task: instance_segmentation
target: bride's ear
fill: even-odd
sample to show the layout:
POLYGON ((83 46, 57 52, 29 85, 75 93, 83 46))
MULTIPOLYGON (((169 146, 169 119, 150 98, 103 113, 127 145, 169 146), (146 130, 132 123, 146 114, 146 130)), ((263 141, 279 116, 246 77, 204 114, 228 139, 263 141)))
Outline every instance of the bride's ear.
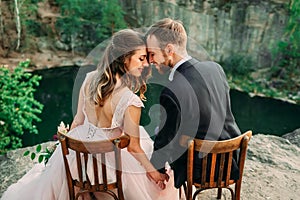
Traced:
POLYGON ((124 68, 127 72, 128 70, 128 66, 129 60, 130 59, 126 58, 124 60, 124 68))

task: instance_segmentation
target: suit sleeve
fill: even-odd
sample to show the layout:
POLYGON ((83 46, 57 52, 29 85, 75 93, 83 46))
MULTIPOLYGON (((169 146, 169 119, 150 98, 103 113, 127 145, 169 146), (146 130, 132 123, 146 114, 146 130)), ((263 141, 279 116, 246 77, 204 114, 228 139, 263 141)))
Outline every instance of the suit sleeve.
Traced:
POLYGON ((154 151, 151 158, 151 161, 155 168, 159 170, 163 174, 165 171, 164 166, 167 161, 171 163, 172 152, 174 151, 174 140, 178 127, 180 123, 180 109, 173 94, 170 92, 163 92, 160 98, 161 111, 159 131, 155 139, 154 144, 154 151))

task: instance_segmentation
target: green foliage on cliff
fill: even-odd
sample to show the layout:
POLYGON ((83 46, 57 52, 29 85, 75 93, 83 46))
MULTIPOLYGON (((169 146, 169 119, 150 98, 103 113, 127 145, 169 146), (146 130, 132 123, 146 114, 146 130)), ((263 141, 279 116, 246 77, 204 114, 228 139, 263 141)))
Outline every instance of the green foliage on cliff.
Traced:
POLYGON ((58 18, 56 25, 56 30, 60 33, 68 37, 64 40, 69 40, 70 44, 73 46, 77 45, 78 41, 76 41, 77 38, 84 41, 86 42, 79 48, 84 51, 88 51, 92 48, 94 48, 97 44, 111 36, 112 34, 120 29, 125 28, 126 24, 124 18, 124 14, 118 0, 91 0, 87 2, 86 0, 56 0, 60 8, 61 14, 62 17, 58 18))
POLYGON ((237 89, 256 95, 260 95, 287 100, 300 104, 300 22, 300 0, 291 0, 288 8, 287 9, 289 16, 285 29, 285 33, 282 37, 271 50, 273 54, 272 65, 269 69, 252 71, 254 63, 251 60, 247 55, 233 55, 221 62, 227 75, 231 87, 237 89))
POLYGON ((38 114, 40 114, 44 106, 38 102, 34 97, 35 87, 39 85, 40 76, 29 73, 24 71, 24 68, 28 67, 30 63, 30 59, 20 63, 13 71, 4 66, 0 66, 0 154, 4 153, 8 150, 17 148, 22 147, 22 141, 19 137, 26 132, 37 134, 38 132, 37 128, 33 123, 40 121, 38 114))
POLYGON ((227 75, 228 74, 233 74, 237 76, 247 76, 253 69, 254 62, 251 57, 250 57, 245 54, 235 54, 225 59, 221 63, 227 75))
POLYGON ((291 91, 290 94, 295 100, 300 101, 300 93, 299 95, 300 87, 300 26, 300 0, 291 0, 289 7, 289 19, 285 31, 285 33, 282 38, 277 44, 273 51, 274 55, 273 64, 271 69, 269 78, 272 80, 273 86, 280 90, 284 90, 291 91))
MULTIPOLYGON (((124 18, 124 12, 118 0, 88 0, 54 0, 48 1, 38 0, 18 1, 19 17, 21 26, 20 31, 21 52, 36 45, 32 40, 37 37, 47 37, 55 41, 59 40, 59 41, 67 46, 64 50, 69 50, 76 51, 80 53, 86 53, 103 41, 111 36, 114 32, 127 27, 124 18), (30 46, 25 42, 29 40, 30 46)), ((9 48, 15 49, 15 43, 16 35, 12 35, 11 38, 5 37, 12 46, 9 48)), ((6 29, 5 25, 9 24, 8 19, 0 17, 5 22, 1 30, 1 23, 0 26, 0 35, 6 29)), ((12 2, 8 2, 7 5, 12 9, 10 13, 14 13, 14 7, 16 7, 12 2)))

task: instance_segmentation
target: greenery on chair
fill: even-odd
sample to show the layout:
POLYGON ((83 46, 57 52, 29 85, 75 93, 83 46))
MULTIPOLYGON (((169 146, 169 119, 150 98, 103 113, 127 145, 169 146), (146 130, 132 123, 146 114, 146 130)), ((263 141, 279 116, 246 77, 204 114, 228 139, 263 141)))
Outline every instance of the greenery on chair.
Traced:
MULTIPOLYGON (((42 145, 40 144, 36 145, 35 150, 35 151, 26 150, 23 155, 24 156, 30 156, 31 160, 36 160, 40 163, 44 161, 45 166, 46 165, 48 161, 56 149, 56 148, 59 143, 58 141, 57 142, 48 146, 43 150, 42 149, 42 145)), ((58 129, 57 131, 64 134, 67 134, 70 129, 68 124, 67 126, 63 123, 65 122, 61 122, 59 126, 57 127, 58 129)), ((57 136, 58 135, 54 135, 54 140, 58 140, 57 136)))
POLYGON ((46 165, 48 161, 54 152, 58 143, 54 143, 54 144, 47 147, 43 150, 42 149, 42 145, 40 144, 37 145, 35 149, 35 151, 31 151, 27 150, 24 152, 23 156, 30 156, 31 160, 35 160, 37 158, 38 163, 42 163, 44 160, 44 162, 46 165))

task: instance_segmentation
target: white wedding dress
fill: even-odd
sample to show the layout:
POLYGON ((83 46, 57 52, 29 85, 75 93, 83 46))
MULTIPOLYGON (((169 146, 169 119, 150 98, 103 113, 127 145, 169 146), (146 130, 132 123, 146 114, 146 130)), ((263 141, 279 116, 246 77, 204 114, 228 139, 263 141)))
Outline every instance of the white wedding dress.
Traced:
MULTIPOLYGON (((64 165, 62 157, 60 144, 58 146, 46 165, 42 164, 37 164, 16 183, 11 185, 3 195, 1 200, 69 200, 67 182, 64 165)), ((168 173, 170 177, 170 179, 165 190, 162 190, 147 178, 144 168, 140 164, 126 149, 122 149, 122 179, 124 196, 126 200, 150 200, 154 199, 169 200, 174 200, 179 199, 179 191, 174 187, 172 170, 169 169, 168 173)), ((127 107, 133 105, 141 108, 143 104, 139 97, 127 88, 126 89, 118 103, 115 110, 112 121, 111 128, 99 128, 90 123, 87 116, 84 111, 85 117, 84 124, 77 127, 70 131, 68 134, 75 138, 83 140, 95 140, 111 138, 116 136, 116 127, 120 127, 122 130, 124 113, 127 107)), ((140 126, 140 143, 148 158, 150 158, 153 151, 153 142, 144 128, 140 126)), ((113 180, 115 177, 113 167, 114 163, 112 154, 107 155, 107 159, 111 164, 111 170, 108 170, 108 180, 113 180)), ((74 175, 76 175, 76 168, 74 152, 72 152, 68 158, 70 163, 75 163, 69 165, 74 168, 70 171, 74 175)), ((97 199, 113 199, 108 195, 104 195, 97 199)), ((93 169, 91 165, 88 171, 93 169)), ((88 177, 92 180, 93 180, 93 177, 88 177)))

